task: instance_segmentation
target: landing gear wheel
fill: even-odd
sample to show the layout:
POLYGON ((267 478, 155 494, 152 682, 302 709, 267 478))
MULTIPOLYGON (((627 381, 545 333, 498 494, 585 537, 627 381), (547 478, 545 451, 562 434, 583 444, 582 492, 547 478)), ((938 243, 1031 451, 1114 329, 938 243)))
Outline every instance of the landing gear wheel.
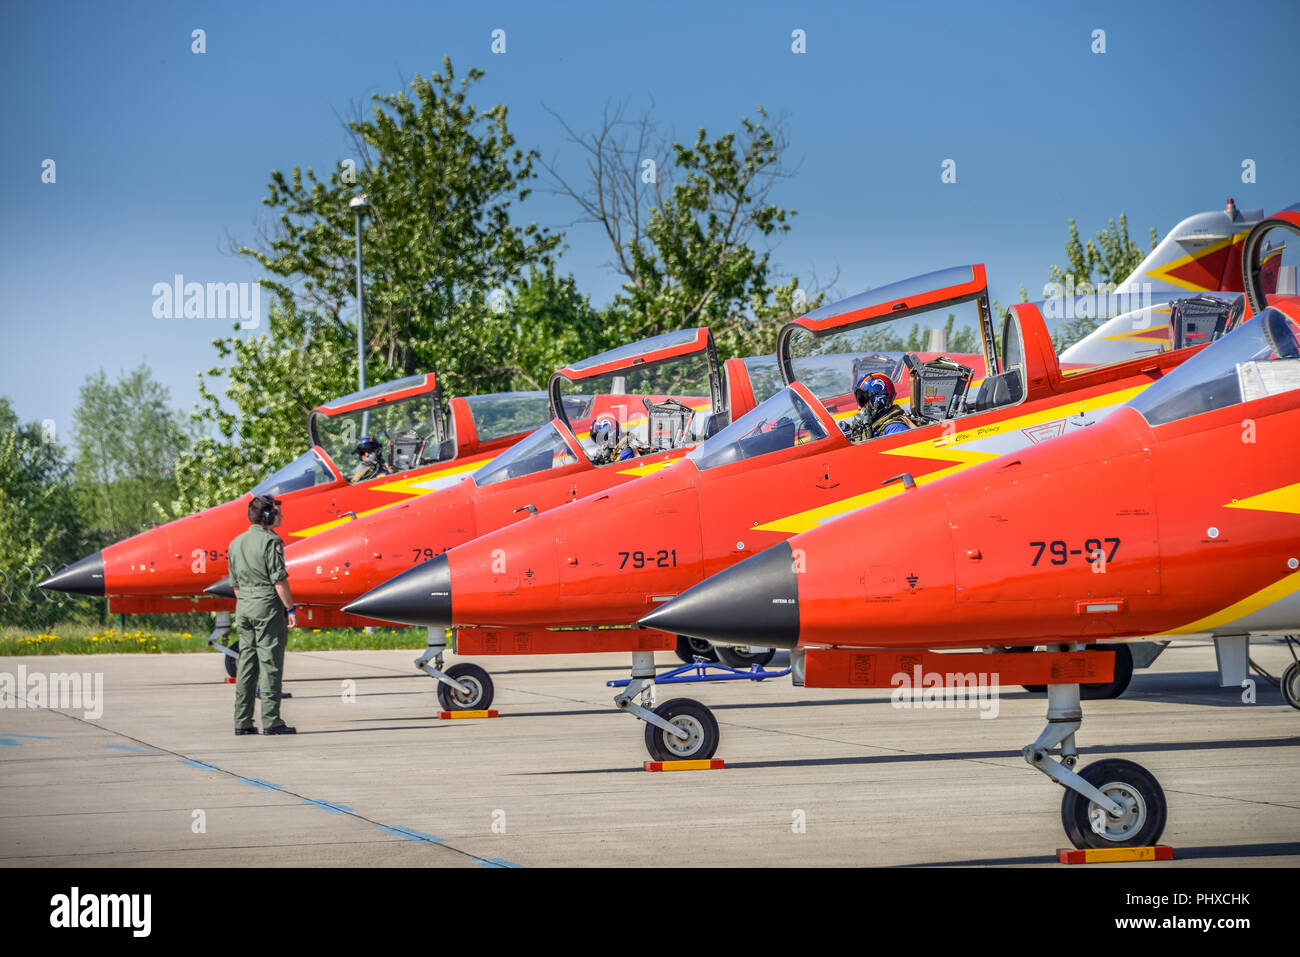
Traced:
POLYGON ((1300 662, 1294 662, 1282 674, 1280 686, 1284 699, 1291 707, 1300 710, 1300 662))
MULTIPOLYGON (((1115 655, 1112 681, 1081 685, 1081 700, 1095 700, 1112 699, 1120 697, 1128 687, 1133 674, 1133 659, 1131 651, 1126 644, 1112 645, 1115 655)), ((1101 646, 1088 645, 1087 650, 1104 650, 1101 646)))
POLYGON ((685 636, 678 636, 675 650, 678 657, 685 663, 693 663, 696 657, 700 657, 710 662, 718 662, 718 653, 712 644, 701 639, 690 638, 685 636))
MULTIPOLYGON (((1104 647, 1096 645, 1087 646, 1088 651, 1114 650, 1115 660, 1112 680, 1108 682, 1100 682, 1081 685, 1081 700, 1095 700, 1112 699, 1120 697, 1128 687, 1132 677, 1134 667, 1132 653, 1126 644, 1104 647)), ((1045 693, 1047 685, 1024 685, 1025 690, 1034 693, 1045 693)))
POLYGON ((1161 835, 1166 821, 1167 805, 1162 789, 1154 777, 1143 767, 1133 762, 1121 759, 1105 759, 1091 764, 1079 771, 1079 775, 1123 808, 1120 817, 1114 817, 1074 790, 1067 788, 1062 803, 1061 813, 1066 835, 1076 848, 1107 848, 1155 845, 1161 835))
POLYGON ((494 686, 489 674, 480 666, 470 663, 463 662, 452 665, 445 670, 445 674, 468 688, 468 693, 462 693, 439 681, 437 687, 437 697, 444 710, 453 711, 485 710, 489 708, 494 696, 494 686))
POLYGON ((652 759, 659 761, 686 760, 701 760, 713 757, 719 742, 720 732, 716 719, 709 709, 699 702, 689 698, 674 698, 654 709, 654 713, 687 732, 688 740, 680 740, 657 726, 647 723, 645 731, 646 747, 652 759))
POLYGON ((771 661, 775 654, 775 649, 766 649, 753 653, 744 648, 723 645, 716 648, 717 656, 721 663, 736 669, 745 670, 754 665, 765 666, 771 661))
MULTIPOLYGON (((229 677, 237 677, 237 671, 238 661, 237 657, 232 657, 223 652, 222 655, 226 672, 229 677)), ((237 641, 229 645, 229 649, 237 656, 239 652, 239 642, 237 641)))

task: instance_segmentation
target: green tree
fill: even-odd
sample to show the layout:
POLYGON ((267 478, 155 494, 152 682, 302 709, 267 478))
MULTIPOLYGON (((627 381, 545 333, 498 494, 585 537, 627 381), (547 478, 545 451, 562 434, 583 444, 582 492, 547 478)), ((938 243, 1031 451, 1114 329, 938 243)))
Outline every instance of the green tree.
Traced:
POLYGON ((192 509, 230 499, 306 450, 306 416, 314 406, 355 389, 355 222, 349 199, 364 191, 371 206, 363 231, 367 382, 377 383, 419 372, 436 371, 445 396, 539 387, 558 364, 586 353, 579 340, 591 330, 593 312, 569 279, 556 277, 552 257, 562 238, 534 224, 516 225, 515 206, 529 196, 536 153, 519 148, 509 130, 504 104, 481 110, 467 100, 470 89, 484 74, 474 69, 458 80, 448 59, 440 72, 411 81, 411 95, 374 96, 370 118, 359 112, 346 124, 357 156, 356 182, 342 163, 324 179, 311 170, 272 171, 264 205, 274 212, 274 223, 255 244, 237 247, 270 274, 262 283, 272 297, 267 333, 254 337, 233 336, 214 342, 221 363, 200 376, 200 402, 194 416, 208 433, 179 464, 181 504, 192 509))
POLYGON ((207 430, 178 461, 176 471, 178 490, 177 512, 187 513, 234 499, 308 450, 307 419, 311 410, 322 403, 356 389, 356 345, 348 332, 337 327, 317 310, 299 310, 291 300, 279 300, 268 311, 268 332, 243 339, 237 336, 213 342, 219 357, 228 367, 215 366, 207 371, 209 379, 226 378, 224 391, 199 374, 199 404, 192 417, 207 430))
POLYGON ((472 337, 472 347, 494 360, 498 373, 508 375, 513 385, 526 389, 544 389, 552 371, 622 343, 622 317, 615 308, 599 309, 592 306, 589 296, 580 293, 572 276, 558 276, 552 264, 533 268, 528 277, 518 282, 502 303, 501 321, 480 323, 466 334, 472 337))
MULTIPOLYGON (((1049 287, 1054 283, 1061 291, 1053 290, 1055 294, 1087 295, 1097 292, 1108 293, 1129 276, 1148 254, 1129 235, 1126 215, 1121 213, 1118 223, 1112 217, 1107 228, 1100 231, 1085 245, 1080 239, 1075 219, 1068 219, 1069 235, 1066 245, 1068 268, 1064 269, 1056 265, 1049 266, 1049 287)), ((1101 325, 1102 317, 1081 316, 1069 320, 1052 333, 1053 345, 1057 353, 1085 337, 1101 325)), ((1158 239, 1156 227, 1150 227, 1150 249, 1155 250, 1158 239)))
POLYGON ((354 218, 348 200, 364 191, 372 208, 363 232, 367 354, 371 382, 437 368, 444 385, 454 393, 509 386, 509 377, 497 371, 495 360, 463 345, 480 334, 479 325, 507 322, 484 305, 493 290, 507 290, 533 265, 548 265, 562 237, 534 224, 515 225, 511 208, 528 197, 537 153, 519 148, 507 125, 507 109, 502 103, 483 111, 467 101, 468 90, 485 74, 474 69, 457 82, 450 59, 444 59, 443 72, 411 81, 413 98, 401 93, 373 98, 373 118, 354 117, 347 125, 360 162, 353 185, 341 165, 323 181, 311 170, 273 171, 264 204, 276 212, 276 227, 257 247, 240 247, 274 277, 265 284, 284 301, 294 300, 299 308, 313 311, 341 332, 355 331, 345 314, 355 307, 354 218))
MULTIPOLYGON (((1049 281, 1065 288, 1073 286, 1081 295, 1102 287, 1113 288, 1129 276, 1147 255, 1129 236, 1126 215, 1121 213, 1118 224, 1112 217, 1107 228, 1098 232, 1086 245, 1081 242, 1075 219, 1068 219, 1069 235, 1066 245, 1068 268, 1064 269, 1056 265, 1049 267, 1049 281)), ((1157 233, 1155 227, 1150 228, 1151 251, 1157 246, 1157 233)))
POLYGON ((171 505, 176 496, 175 465, 190 443, 184 416, 171 407, 170 391, 155 380, 146 364, 120 375, 116 382, 110 382, 102 370, 88 377, 80 391, 79 403, 74 412, 74 434, 77 448, 75 470, 89 525, 101 531, 106 543, 137 533, 152 522, 165 522, 174 517, 171 505))
POLYGON ((44 625, 64 616, 73 599, 55 594, 46 595, 35 587, 36 582, 89 551, 81 524, 72 483, 72 471, 63 448, 36 423, 21 424, 7 397, 0 397, 0 621, 32 627, 44 625))
POLYGON ((614 306, 625 312, 624 339, 637 339, 689 326, 710 325, 722 356, 762 353, 773 348, 779 325, 823 301, 823 291, 800 297, 797 277, 785 284, 775 282, 769 246, 789 231, 795 212, 773 201, 774 188, 791 174, 783 159, 789 145, 784 121, 772 121, 760 106, 756 118, 742 117, 741 130, 713 138, 701 127, 692 142, 668 145, 648 111, 631 120, 622 106, 607 112, 596 131, 580 135, 561 119, 570 141, 586 153, 586 177, 581 180, 568 179, 553 164, 546 167, 555 190, 575 201, 582 221, 597 223, 609 240, 614 256, 611 266, 624 277, 624 286, 614 306))

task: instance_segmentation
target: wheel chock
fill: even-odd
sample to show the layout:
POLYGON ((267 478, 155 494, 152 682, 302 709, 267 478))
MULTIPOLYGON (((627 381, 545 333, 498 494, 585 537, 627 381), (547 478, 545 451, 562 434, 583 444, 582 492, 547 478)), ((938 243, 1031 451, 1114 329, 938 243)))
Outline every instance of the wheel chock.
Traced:
POLYGON ((644 771, 684 771, 722 769, 725 765, 723 759, 715 759, 654 761, 644 761, 644 771))
POLYGON ((1107 863, 1164 860, 1173 860, 1173 847, 1166 845, 1153 846, 1086 849, 1065 848, 1056 850, 1058 863, 1070 864, 1091 863, 1107 863))
POLYGON ((478 719, 495 718, 499 716, 499 712, 495 709, 491 710, 440 711, 438 715, 439 719, 445 720, 452 719, 478 719))

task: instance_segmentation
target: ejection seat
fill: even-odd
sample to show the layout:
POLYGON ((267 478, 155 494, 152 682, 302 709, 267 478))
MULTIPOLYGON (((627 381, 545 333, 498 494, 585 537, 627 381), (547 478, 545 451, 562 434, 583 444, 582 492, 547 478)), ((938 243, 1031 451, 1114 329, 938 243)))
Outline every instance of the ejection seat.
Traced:
POLYGON ((643 400, 647 413, 648 427, 647 438, 652 449, 659 450, 678 448, 683 445, 689 423, 696 412, 688 406, 675 399, 669 398, 660 403, 653 403, 648 397, 643 400))
POLYGON ((1018 403, 1021 399, 1023 393, 1022 376, 1020 370, 1016 368, 1000 374, 986 377, 981 383, 974 399, 969 406, 971 412, 981 412, 1018 403))
POLYGON ((950 359, 942 357, 923 363, 911 353, 904 355, 904 362, 911 374, 911 403, 910 414, 913 420, 923 425, 948 420, 962 413, 973 370, 950 359))
POLYGON ((395 472, 406 471, 419 465, 426 441, 419 434, 412 432, 406 432, 390 438, 390 467, 395 472))

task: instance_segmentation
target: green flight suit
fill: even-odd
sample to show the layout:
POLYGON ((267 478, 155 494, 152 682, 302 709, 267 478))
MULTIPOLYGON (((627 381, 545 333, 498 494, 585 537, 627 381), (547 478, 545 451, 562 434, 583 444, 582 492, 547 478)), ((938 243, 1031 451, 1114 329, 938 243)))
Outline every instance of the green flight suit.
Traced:
POLYGON ((283 661, 288 638, 287 613, 275 589, 275 583, 287 579, 283 541, 270 527, 254 524, 230 543, 228 560, 231 579, 238 592, 235 620, 240 646, 235 689, 234 721, 236 729, 253 726, 255 688, 260 688, 263 730, 284 725, 280 712, 283 661))

